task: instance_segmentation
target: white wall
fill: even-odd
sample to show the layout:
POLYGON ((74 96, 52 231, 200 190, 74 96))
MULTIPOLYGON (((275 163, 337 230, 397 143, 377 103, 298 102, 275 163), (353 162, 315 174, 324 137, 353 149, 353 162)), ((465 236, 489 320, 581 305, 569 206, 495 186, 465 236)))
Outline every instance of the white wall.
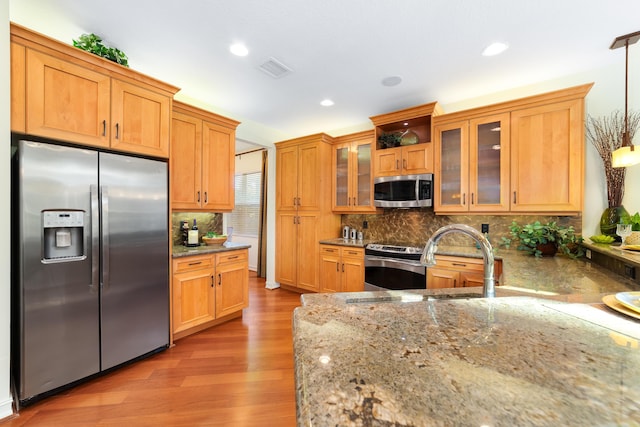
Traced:
POLYGON ((9 3, 3 0, 0 4, 0 19, 1 25, 0 34, 0 64, 4 64, 0 69, 0 135, 4 135, 0 140, 0 166, 0 205, 4 207, 0 211, 0 224, 4 224, 4 231, 0 240, 0 419, 12 415, 12 400, 10 390, 10 244, 8 236, 10 231, 10 213, 8 208, 10 204, 10 122, 10 70, 9 65, 10 61, 9 36, 9 3))

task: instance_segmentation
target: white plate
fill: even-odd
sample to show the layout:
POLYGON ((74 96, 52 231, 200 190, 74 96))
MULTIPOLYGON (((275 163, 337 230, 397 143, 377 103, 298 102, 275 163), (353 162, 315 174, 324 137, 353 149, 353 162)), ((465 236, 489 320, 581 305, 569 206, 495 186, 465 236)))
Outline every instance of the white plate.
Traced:
POLYGON ((616 300, 623 305, 628 308, 637 312, 640 312, 640 292, 620 292, 615 295, 616 300))

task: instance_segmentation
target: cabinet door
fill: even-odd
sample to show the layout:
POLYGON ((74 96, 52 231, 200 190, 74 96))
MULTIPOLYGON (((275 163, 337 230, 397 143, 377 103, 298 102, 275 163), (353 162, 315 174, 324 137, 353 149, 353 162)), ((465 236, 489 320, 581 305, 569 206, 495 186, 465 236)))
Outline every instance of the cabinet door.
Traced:
POLYGON ((350 171, 351 167, 351 143, 337 145, 332 148, 332 186, 333 190, 332 207, 333 211, 349 211, 352 205, 351 182, 352 180, 350 171))
POLYGON ((430 143, 424 143, 422 144, 416 144, 402 147, 402 174, 414 174, 433 173, 433 145, 430 143))
POLYGON ((468 192, 468 166, 469 162, 468 143, 468 121, 454 123, 435 126, 435 143, 434 206, 435 212, 463 212, 468 210, 467 196, 468 192))
POLYGON ((482 273, 473 272, 465 271, 460 272, 459 281, 460 281, 459 286, 462 287, 482 287, 484 283, 484 274, 482 273))
POLYGON ((297 257, 298 251, 297 224, 298 218, 294 211, 293 213, 279 213, 276 217, 276 231, 277 235, 276 242, 276 281, 282 284, 295 286, 297 278, 297 257))
POLYGON ((314 142, 303 144, 298 147, 298 176, 297 180, 298 184, 297 193, 297 209, 300 211, 316 211, 320 209, 321 184, 322 168, 320 154, 320 147, 319 143, 314 142))
POLYGON ((101 147, 109 147, 110 92, 112 86, 110 77, 27 48, 26 56, 26 132, 30 134, 101 147))
POLYGON ((111 120, 111 148, 123 151, 165 158, 169 157, 170 119, 171 115, 171 97, 153 90, 149 87, 112 79, 111 120))
POLYGON ((459 272, 446 269, 442 269, 435 267, 428 267, 427 270, 427 289, 453 288, 459 286, 460 278, 460 274, 459 272))
POLYGON ((26 119, 26 102, 25 98, 26 94, 26 48, 15 43, 11 43, 10 59, 11 63, 10 67, 11 113, 11 130, 15 132, 25 133, 26 119))
POLYGON ((372 152, 372 143, 368 141, 366 142, 353 143, 351 172, 352 177, 351 184, 351 192, 353 211, 362 212, 375 212, 373 197, 373 175, 372 160, 371 156, 372 152))
POLYGON ((342 263, 341 267, 342 277, 342 292, 359 292, 364 291, 364 251, 361 249, 342 249, 342 263))
POLYGON ((397 148, 380 149, 374 150, 374 164, 375 176, 392 176, 401 174, 401 168, 402 154, 401 147, 395 147, 397 148))
POLYGON ((509 211, 509 113, 497 115, 471 120, 469 124, 470 131, 469 140, 469 177, 470 181, 469 186, 470 193, 469 210, 477 212, 496 212, 509 211))
POLYGON ((248 306, 248 263, 246 259, 243 261, 228 263, 221 263, 216 266, 216 288, 215 295, 216 317, 219 318, 238 311, 248 306))
POLYGON ((317 234, 318 220, 318 215, 299 212, 297 219, 297 240, 298 244, 297 251, 297 286, 304 289, 319 292, 318 273, 319 251, 319 246, 317 234))
POLYGON ((320 263, 319 267, 320 281, 320 292, 341 292, 341 282, 340 261, 339 248, 322 245, 320 245, 320 263))
POLYGON ((215 297, 213 269, 203 269, 199 270, 174 274, 173 281, 172 297, 173 303, 172 307, 173 313, 173 330, 174 334, 198 325, 215 319, 215 297))
POLYGON ((276 171, 276 210, 289 210, 296 211, 298 192, 298 152, 297 147, 287 147, 285 148, 277 148, 276 161, 277 166, 276 171))
POLYGON ((202 167, 203 183, 202 188, 203 192, 202 207, 208 210, 225 211, 231 211, 234 207, 234 193, 235 151, 234 132, 221 126, 203 121, 202 155, 203 163, 202 167))
POLYGON ((201 154, 202 148, 201 144, 202 136, 201 132, 202 121, 193 117, 175 112, 172 118, 171 151, 171 204, 174 209, 199 209, 201 206, 202 192, 201 188, 202 166, 201 154))
POLYGON ((583 99, 552 104, 511 112, 511 210, 518 212, 553 212, 566 213, 581 212, 583 202, 584 122, 583 99))

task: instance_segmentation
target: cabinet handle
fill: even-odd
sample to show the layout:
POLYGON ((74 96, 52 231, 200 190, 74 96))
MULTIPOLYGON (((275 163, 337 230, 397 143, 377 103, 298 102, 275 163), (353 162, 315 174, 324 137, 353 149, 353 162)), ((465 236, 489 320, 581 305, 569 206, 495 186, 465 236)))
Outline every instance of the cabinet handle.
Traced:
POLYGON ((456 262, 452 263, 453 266, 462 267, 466 267, 466 264, 460 263, 454 263, 456 262))
POLYGON ((336 271, 339 272, 339 263, 336 263, 336 271))
POLYGON ((211 287, 214 287, 215 285, 214 281, 214 277, 215 276, 211 275, 211 287))
POLYGON ((397 169, 401 168, 399 166, 399 160, 396 160, 396 169, 397 169))
POLYGON ((301 200, 299 196, 297 199, 297 205, 300 206, 301 206, 301 200))
POLYGON ((116 132, 115 139, 119 139, 119 123, 116 123, 115 128, 116 128, 116 132))
POLYGON ((343 262, 342 267, 342 272, 344 272, 345 271, 344 264, 343 262))
POLYGON ((219 273, 218 276, 218 285, 221 286, 221 273, 219 273))
POLYGON ((240 256, 237 255, 235 256, 231 256, 227 258, 227 259, 231 260, 236 259, 240 256))
POLYGON ((463 193, 462 202, 463 205, 466 205, 466 193, 463 193))
POLYGON ((351 206, 351 197, 348 197, 348 206, 351 206))
POLYGON ((406 159, 403 159, 403 169, 407 169, 407 163, 406 159))
POLYGON ((202 263, 202 261, 197 261, 199 262, 192 262, 187 265, 191 266, 198 265, 202 263))
POLYGON ((513 194, 513 203, 516 204, 516 191, 514 191, 513 194))
POLYGON ((106 120, 103 120, 102 125, 103 125, 103 129, 102 136, 106 136, 106 120))
POLYGON ((296 201, 296 197, 293 197, 293 206, 296 206, 297 205, 296 201))
POLYGON ((208 203, 208 192, 205 191, 204 194, 204 202, 205 204, 208 203))
POLYGON ((454 284, 454 289, 456 287, 457 281, 455 278, 453 282, 454 284))
POLYGON ((197 191, 197 203, 200 203, 200 191, 197 191))
POLYGON ((471 203, 473 206, 474 202, 474 193, 471 193, 471 203))

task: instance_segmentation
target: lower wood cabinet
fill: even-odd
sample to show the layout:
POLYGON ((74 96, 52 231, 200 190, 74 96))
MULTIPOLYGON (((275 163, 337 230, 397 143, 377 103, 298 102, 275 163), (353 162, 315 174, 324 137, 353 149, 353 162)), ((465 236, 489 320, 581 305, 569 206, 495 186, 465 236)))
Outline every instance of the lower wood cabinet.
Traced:
POLYGON ((320 247, 320 292, 358 292, 364 290, 364 249, 321 244, 320 247))
POLYGON ((212 254, 207 254, 173 259, 172 303, 172 335, 175 340, 242 315, 242 309, 248 306, 248 249, 243 249, 212 254))
MULTIPOLYGON (((484 261, 480 258, 473 258, 450 256, 436 256, 436 266, 427 268, 427 289, 451 288, 462 287, 470 287, 483 286, 484 280, 484 261)), ((494 277, 497 282, 502 272, 502 260, 495 260, 494 267, 494 277)))

